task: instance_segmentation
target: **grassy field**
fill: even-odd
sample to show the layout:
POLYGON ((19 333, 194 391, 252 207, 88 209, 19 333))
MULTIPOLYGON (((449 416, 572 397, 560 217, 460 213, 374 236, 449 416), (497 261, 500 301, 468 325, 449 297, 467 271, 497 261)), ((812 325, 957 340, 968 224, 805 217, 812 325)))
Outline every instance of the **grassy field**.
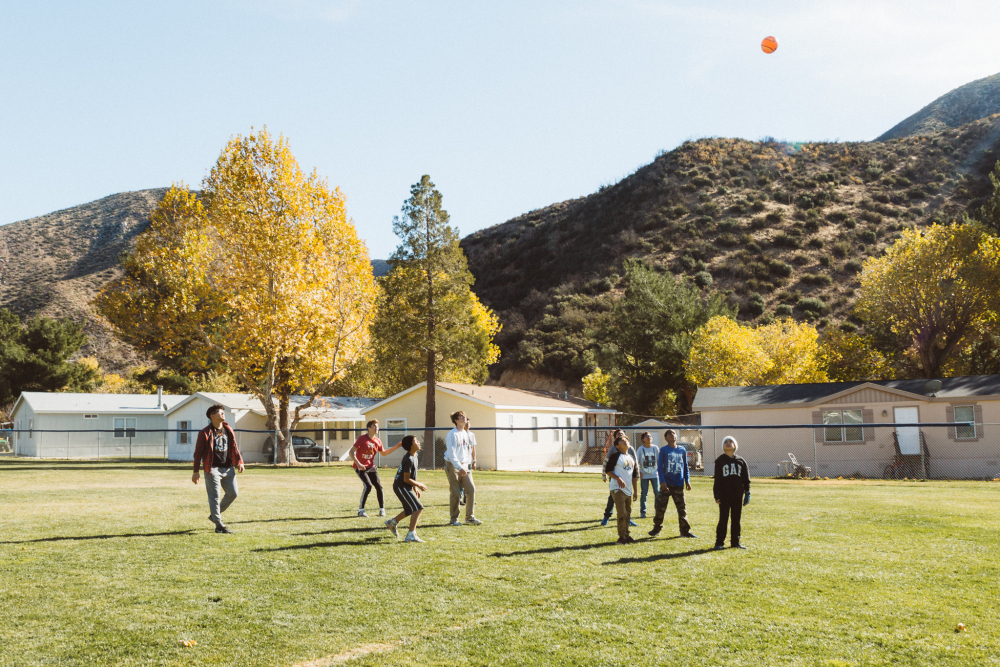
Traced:
MULTIPOLYGON (((0 665, 461 665, 967 665, 1000 664, 998 539, 1000 484, 754 480, 753 503, 744 512, 744 540, 751 550, 711 551, 716 513, 709 480, 696 479, 688 496, 695 540, 676 539, 676 514, 657 540, 645 537, 651 520, 640 520, 638 545, 616 546, 614 528, 598 526, 607 491, 596 475, 478 472, 480 527, 447 528, 447 483, 442 473, 420 471, 430 488, 421 534, 427 544, 398 543, 375 517, 367 520, 353 516, 360 483, 347 468, 249 469, 240 478, 241 496, 225 516, 235 535, 217 535, 209 529, 204 487, 192 485, 187 465, 0 461, 0 665)), ((399 504, 389 491, 386 505, 394 514, 399 504)))

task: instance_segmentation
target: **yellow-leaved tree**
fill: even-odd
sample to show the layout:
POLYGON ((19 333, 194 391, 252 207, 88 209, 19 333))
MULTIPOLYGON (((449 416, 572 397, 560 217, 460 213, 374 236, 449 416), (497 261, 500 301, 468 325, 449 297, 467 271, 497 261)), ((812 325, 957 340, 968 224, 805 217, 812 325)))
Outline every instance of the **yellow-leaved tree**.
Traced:
POLYGON ((719 316, 711 319, 694 333, 690 354, 685 364, 685 372, 692 383, 699 387, 742 386, 823 382, 828 380, 819 352, 818 331, 809 323, 797 323, 790 318, 755 328, 743 325, 730 318, 719 316))
POLYGON ((170 189, 152 215, 150 227, 138 237, 135 251, 125 261, 125 276, 103 287, 96 301, 97 310, 124 338, 169 349, 183 346, 186 355, 220 359, 262 402, 267 415, 267 428, 277 432, 279 462, 294 462, 290 434, 306 409, 342 375, 345 368, 360 357, 369 339, 368 328, 375 306, 376 289, 367 249, 346 215, 344 195, 315 173, 303 174, 283 137, 275 142, 265 129, 245 137, 237 135, 227 144, 204 183, 200 198, 181 184, 170 189), (289 412, 290 396, 299 391, 310 398, 289 412))
POLYGON ((908 230, 880 257, 869 258, 864 264, 860 277, 861 287, 855 309, 866 322, 877 327, 886 327, 912 341, 907 353, 914 373, 929 378, 941 376, 965 348, 977 338, 980 332, 996 321, 1000 305, 1000 239, 992 235, 981 223, 967 220, 949 225, 934 224, 923 231, 908 230))
POLYGON ((830 381, 839 382, 895 379, 895 370, 890 360, 876 348, 871 337, 856 333, 833 329, 826 332, 819 338, 820 356, 830 381))

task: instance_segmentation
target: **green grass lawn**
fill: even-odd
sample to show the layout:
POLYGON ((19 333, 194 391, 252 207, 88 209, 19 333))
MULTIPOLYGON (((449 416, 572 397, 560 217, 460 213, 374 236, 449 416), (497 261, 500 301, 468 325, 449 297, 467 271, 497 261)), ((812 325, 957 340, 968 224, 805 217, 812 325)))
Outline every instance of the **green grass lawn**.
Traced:
MULTIPOLYGON (((1000 665, 998 553, 1000 484, 953 482, 813 482, 754 480, 753 502, 744 512, 744 541, 751 550, 711 551, 717 514, 708 479, 696 479, 687 500, 696 540, 679 540, 672 506, 661 538, 648 539, 649 518, 632 531, 639 544, 617 547, 615 530, 597 525, 608 493, 597 475, 477 472, 480 527, 447 528, 447 482, 442 472, 420 471, 429 487, 421 533, 427 544, 405 544, 392 538, 379 519, 354 517, 360 483, 347 467, 250 468, 239 478, 241 495, 226 515, 233 536, 211 532, 204 487, 191 484, 189 466, 176 464, 41 462, 0 459, 0 665, 416 665, 1000 665)), ((387 509, 397 512, 400 504, 387 488, 387 509)))

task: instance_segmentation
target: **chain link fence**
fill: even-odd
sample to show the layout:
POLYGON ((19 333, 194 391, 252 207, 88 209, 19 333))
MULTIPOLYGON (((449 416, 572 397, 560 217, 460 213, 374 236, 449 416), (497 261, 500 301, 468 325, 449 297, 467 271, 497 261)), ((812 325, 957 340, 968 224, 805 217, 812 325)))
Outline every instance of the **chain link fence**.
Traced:
MULTIPOLYGON (((642 433, 649 432, 654 446, 665 445, 665 430, 672 427, 679 432, 678 444, 686 449, 692 476, 713 476, 715 460, 723 453, 722 440, 729 435, 739 442, 738 455, 747 461, 752 477, 771 477, 878 479, 951 479, 990 480, 1000 478, 1000 424, 863 424, 856 425, 724 426, 691 426, 621 427, 635 448, 639 446, 642 433)), ((554 471, 599 472, 611 443, 613 428, 578 426, 568 428, 541 426, 534 428, 473 428, 477 443, 477 463, 479 468, 518 471, 554 471)), ((0 455, 46 459, 125 460, 147 459, 191 461, 197 430, 10 430, 0 430, 0 455)), ((237 440, 246 462, 274 463, 273 431, 236 430, 237 440)), ((327 463, 350 460, 346 455, 332 456, 329 447, 293 432, 296 453, 304 461, 327 463)), ((419 459, 422 469, 445 467, 445 437, 450 427, 436 427, 432 444, 424 443, 419 459)), ((425 428, 388 429, 379 434, 388 447, 410 434, 424 440, 425 428)), ((403 452, 378 457, 379 466, 396 467, 403 452)), ((360 436, 363 432, 352 429, 351 436, 360 436)))

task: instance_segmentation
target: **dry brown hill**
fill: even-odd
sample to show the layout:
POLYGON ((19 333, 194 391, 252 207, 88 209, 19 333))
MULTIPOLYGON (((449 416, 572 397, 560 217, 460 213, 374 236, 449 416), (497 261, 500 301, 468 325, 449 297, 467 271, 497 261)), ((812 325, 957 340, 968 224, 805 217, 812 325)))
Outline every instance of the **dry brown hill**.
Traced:
POLYGON ((591 195, 539 209, 463 239, 478 296, 498 312, 505 326, 500 338, 502 357, 494 375, 516 367, 550 374, 573 386, 592 365, 595 345, 592 328, 609 306, 608 294, 617 290, 624 258, 636 258, 661 271, 685 276, 726 293, 746 321, 790 315, 826 326, 855 327, 850 319, 861 262, 891 244, 904 228, 950 220, 978 204, 989 191, 987 174, 1000 157, 1000 114, 953 129, 886 142, 789 144, 728 139, 706 139, 687 143, 659 157, 620 182, 591 195))
POLYGON ((964 85, 949 92, 898 124, 878 138, 877 142, 937 132, 950 128, 955 128, 1000 112, 1000 73, 964 85))
POLYGON ((10 308, 24 319, 37 314, 53 317, 67 317, 84 323, 89 342, 81 354, 97 356, 107 370, 121 370, 141 360, 133 349, 117 340, 97 319, 89 303, 101 285, 119 273, 119 255, 133 246, 136 235, 146 228, 148 215, 167 189, 160 188, 112 195, 93 202, 0 227, 0 307, 10 308))

